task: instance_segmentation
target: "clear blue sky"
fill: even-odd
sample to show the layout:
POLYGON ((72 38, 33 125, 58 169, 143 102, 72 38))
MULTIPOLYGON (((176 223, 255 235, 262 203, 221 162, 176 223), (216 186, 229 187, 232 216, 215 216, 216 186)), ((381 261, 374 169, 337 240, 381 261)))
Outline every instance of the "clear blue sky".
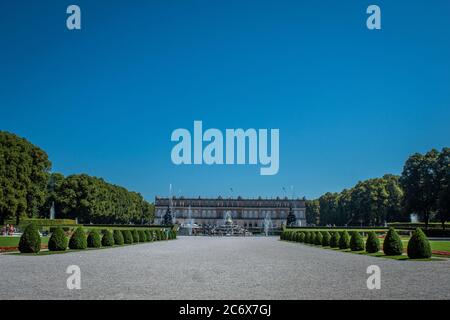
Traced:
POLYGON ((295 186, 295 195, 313 198, 327 191, 339 191, 362 180, 390 173, 399 174, 408 155, 450 145, 450 4, 449 0, 421 1, 325 1, 247 0, 63 1, 38 1, 10 0, 0 2, 0 129, 14 132, 46 150, 53 164, 53 171, 65 174, 88 173, 142 193, 150 201, 156 195, 167 195, 169 182, 174 185, 174 193, 190 196, 229 196, 231 186, 235 196, 284 196, 282 187, 295 186), (275 176, 260 176, 257 166, 176 166, 172 164, 170 134, 176 128, 192 128, 193 120, 202 120, 205 127, 228 128, 280 128, 280 172, 275 176), (382 11, 382 31, 370 31, 365 27, 366 9, 369 4, 378 4, 382 11), (66 9, 69 4, 78 4, 82 11, 82 31, 66 30, 66 9))

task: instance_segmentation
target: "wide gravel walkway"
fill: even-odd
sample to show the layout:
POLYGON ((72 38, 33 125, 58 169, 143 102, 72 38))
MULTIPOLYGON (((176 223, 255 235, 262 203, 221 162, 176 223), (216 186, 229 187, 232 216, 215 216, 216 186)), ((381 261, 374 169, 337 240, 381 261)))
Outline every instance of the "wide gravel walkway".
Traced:
POLYGON ((109 249, 40 256, 0 255, 0 299, 408 299, 450 299, 450 260, 433 262, 398 261, 338 252, 280 241, 276 238, 228 238, 180 237, 175 241, 159 242, 109 249), (66 268, 70 265, 78 265, 81 269, 81 290, 68 290, 66 284, 66 268), (366 268, 374 264, 381 268, 381 290, 368 290, 366 268))

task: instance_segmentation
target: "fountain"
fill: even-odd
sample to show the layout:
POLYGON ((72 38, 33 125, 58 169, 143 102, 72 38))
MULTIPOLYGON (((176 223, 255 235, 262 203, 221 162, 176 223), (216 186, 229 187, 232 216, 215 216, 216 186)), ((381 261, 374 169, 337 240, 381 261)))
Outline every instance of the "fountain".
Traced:
POLYGON ((188 211, 188 216, 186 222, 184 222, 181 226, 182 229, 187 229, 187 232, 189 236, 192 236, 193 232, 193 229, 199 229, 199 226, 195 223, 195 219, 192 218, 192 214, 191 207, 190 205, 188 211))
POLYGON ((271 228, 272 229, 273 229, 273 225, 272 221, 270 217, 270 213, 266 213, 266 215, 264 221, 264 232, 265 236, 268 236, 271 228))
POLYGON ((231 212, 227 210, 224 214, 223 220, 223 224, 218 226, 215 226, 212 230, 212 234, 215 235, 238 236, 247 236, 252 234, 249 232, 244 228, 234 223, 232 219, 231 212))

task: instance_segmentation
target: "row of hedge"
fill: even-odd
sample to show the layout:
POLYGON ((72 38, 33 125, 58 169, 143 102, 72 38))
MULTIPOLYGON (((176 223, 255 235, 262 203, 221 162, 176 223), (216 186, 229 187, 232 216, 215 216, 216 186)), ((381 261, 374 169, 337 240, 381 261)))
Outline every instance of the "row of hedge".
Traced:
MULTIPOLYGON (((367 241, 365 242, 360 232, 354 231, 349 233, 345 230, 341 232, 336 231, 331 233, 327 231, 297 231, 287 230, 282 233, 280 239, 285 240, 334 248, 345 249, 349 249, 352 251, 365 251, 368 253, 378 253, 380 250, 380 242, 374 231, 368 233, 367 241)), ((408 243, 407 252, 409 258, 414 259, 430 258, 432 253, 429 241, 421 229, 417 228, 414 232, 408 243)), ((384 254, 388 256, 403 255, 403 244, 397 232, 392 228, 390 228, 384 240, 383 249, 384 254)))
MULTIPOLYGON (((142 243, 147 242, 176 239, 176 232, 172 230, 167 231, 161 230, 143 229, 139 230, 135 229, 131 230, 120 230, 116 229, 112 230, 105 229, 100 232, 96 229, 86 233, 82 227, 78 227, 69 238, 61 227, 57 227, 53 232, 49 240, 48 245, 49 251, 64 251, 68 248, 74 250, 80 250, 88 248, 94 248, 118 246, 126 244, 142 243)), ((21 253, 38 253, 41 248, 41 239, 36 224, 29 224, 25 230, 20 239, 18 248, 21 253)))

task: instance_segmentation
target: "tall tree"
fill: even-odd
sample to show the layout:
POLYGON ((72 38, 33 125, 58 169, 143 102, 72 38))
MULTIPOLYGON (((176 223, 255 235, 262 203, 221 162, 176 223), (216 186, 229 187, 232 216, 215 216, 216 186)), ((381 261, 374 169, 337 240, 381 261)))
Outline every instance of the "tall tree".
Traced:
POLYGON ((311 224, 318 225, 320 221, 320 204, 319 200, 307 200, 306 203, 306 221, 311 224))
POLYGON ((0 192, 0 224, 4 224, 6 219, 15 217, 17 225, 24 216, 32 217, 38 215, 40 210, 46 199, 46 187, 48 180, 51 164, 46 153, 42 150, 25 139, 4 131, 0 131, 0 185, 2 192, 0 192))
POLYGON ((404 205, 406 213, 418 213, 425 223, 425 227, 427 230, 431 214, 436 209, 439 190, 439 184, 437 176, 437 161, 439 154, 437 150, 433 149, 424 155, 417 153, 409 157, 404 166, 400 181, 404 191, 404 205))
POLYGON ((437 178, 439 183, 438 200, 437 204, 440 220, 442 224, 442 227, 445 231, 445 225, 446 221, 448 221, 450 213, 450 148, 443 148, 438 158, 437 163, 437 178))

